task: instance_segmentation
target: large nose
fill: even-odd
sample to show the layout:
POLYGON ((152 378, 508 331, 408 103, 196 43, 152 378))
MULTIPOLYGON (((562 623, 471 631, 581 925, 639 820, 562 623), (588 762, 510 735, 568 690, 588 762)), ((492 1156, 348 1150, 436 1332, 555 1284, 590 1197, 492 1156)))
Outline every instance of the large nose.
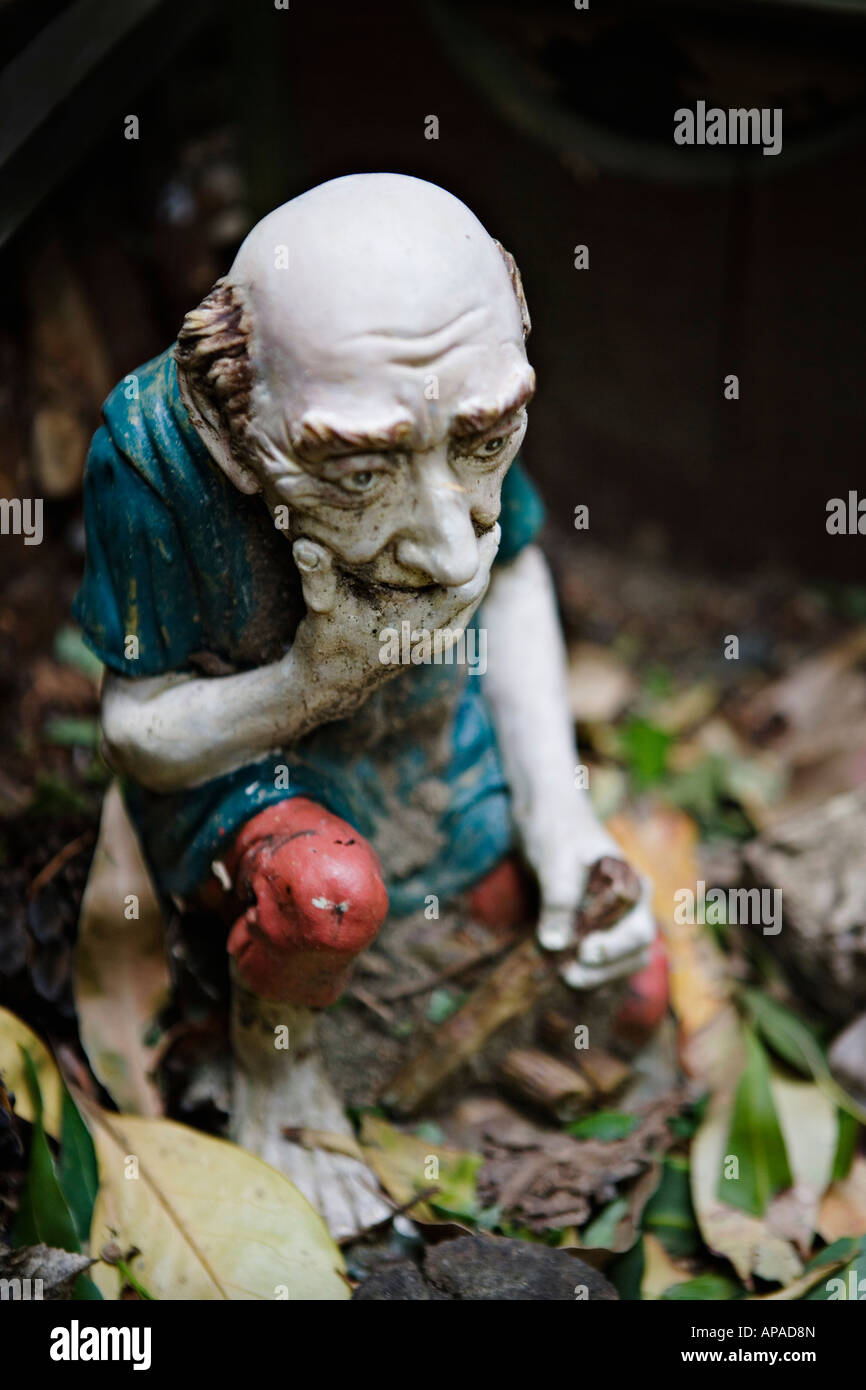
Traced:
POLYGON ((445 457, 436 457, 432 453, 422 457, 419 462, 412 517, 396 547, 396 558, 401 565, 426 573, 433 582, 448 587, 466 583, 475 575, 479 561, 478 544, 472 519, 468 494, 458 483, 445 457))

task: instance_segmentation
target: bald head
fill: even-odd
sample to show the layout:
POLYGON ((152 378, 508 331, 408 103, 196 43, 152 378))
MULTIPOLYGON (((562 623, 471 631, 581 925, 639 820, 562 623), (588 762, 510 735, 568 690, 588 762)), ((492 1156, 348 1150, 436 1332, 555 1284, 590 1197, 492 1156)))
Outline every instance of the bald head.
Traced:
POLYGON ((196 426, 216 459, 243 491, 268 490, 302 512, 332 462, 349 457, 427 455, 449 441, 473 440, 517 415, 533 391, 533 376, 523 349, 528 320, 515 264, 463 203, 432 183, 396 174, 365 174, 338 179, 311 190, 270 213, 249 233, 224 281, 184 323, 177 350, 183 392, 196 426))
POLYGON ((435 185, 405 175, 373 174, 344 177, 314 189, 271 213, 248 235, 228 275, 247 300, 253 317, 256 363, 279 389, 292 388, 297 370, 310 371, 331 380, 347 378, 367 359, 381 360, 390 343, 400 344, 404 356, 420 362, 452 347, 472 329, 489 323, 504 344, 511 342, 519 349, 524 337, 519 308, 502 250, 463 203, 435 185))

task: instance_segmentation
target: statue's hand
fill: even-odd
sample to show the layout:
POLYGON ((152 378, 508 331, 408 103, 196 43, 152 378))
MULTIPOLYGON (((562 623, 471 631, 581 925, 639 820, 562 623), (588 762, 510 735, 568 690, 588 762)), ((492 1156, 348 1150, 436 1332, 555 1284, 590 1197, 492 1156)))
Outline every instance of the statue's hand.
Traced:
POLYGON ((414 630, 447 631, 450 635, 444 646, 452 645, 469 622, 488 589, 491 567, 498 547, 500 530, 497 524, 479 540, 480 562, 474 578, 461 586, 399 591, 376 585, 366 587, 338 568, 330 552, 323 545, 303 538, 294 542, 293 555, 300 574, 307 613, 298 628, 291 653, 293 660, 318 683, 329 683, 348 710, 360 704, 372 690, 398 673, 402 668, 382 658, 388 644, 382 634, 387 629, 401 630, 401 623, 408 621, 414 630))
MULTIPOLYGON (((614 926, 591 932, 578 942, 577 932, 580 904, 546 903, 542 884, 542 906, 537 929, 538 940, 546 949, 560 951, 576 946, 574 954, 566 957, 560 971, 561 976, 571 987, 582 990, 594 988, 622 976, 634 974, 647 966, 650 947, 657 932, 652 909, 652 886, 646 878, 639 878, 640 899, 614 926)), ((598 858, 608 855, 621 861, 621 854, 612 842, 602 848, 598 858)), ((588 867, 583 870, 579 899, 583 899, 588 867)))

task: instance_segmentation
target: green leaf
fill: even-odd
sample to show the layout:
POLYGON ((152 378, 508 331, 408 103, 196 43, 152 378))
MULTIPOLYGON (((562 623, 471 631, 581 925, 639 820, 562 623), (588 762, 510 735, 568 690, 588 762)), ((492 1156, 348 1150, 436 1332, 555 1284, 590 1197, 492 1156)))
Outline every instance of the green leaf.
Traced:
POLYGON ((645 788, 659 781, 666 772, 668 753, 673 740, 673 736, 644 718, 634 717, 628 721, 621 734, 623 750, 628 766, 639 789, 645 788))
POLYGON ((820 1050, 820 1045, 810 1028, 790 1010, 772 998, 754 989, 746 988, 741 991, 741 997, 746 1005, 757 1029, 768 1044, 781 1058, 804 1076, 812 1077, 812 1070, 808 1057, 809 1043, 820 1050))
POLYGON ((46 742, 62 746, 72 746, 97 747, 100 739, 99 723, 93 719, 73 717, 57 717, 48 720, 43 729, 43 737, 46 742))
POLYGON ((457 1011, 466 999, 466 992, 455 992, 445 988, 441 987, 433 990, 430 996, 427 1009, 427 1017, 430 1022, 438 1024, 443 1022, 457 1011))
POLYGON ((747 1061, 737 1088, 724 1158, 725 1165, 730 1157, 737 1159, 738 1177, 726 1177, 724 1167, 717 1191, 720 1200, 755 1216, 762 1216, 769 1200, 779 1192, 792 1186, 793 1181, 784 1140, 771 1091, 768 1059, 760 1042, 751 1029, 745 1028, 744 1033, 747 1061))
POLYGON ((450 1167, 443 1172, 439 1182, 439 1191, 430 1198, 430 1205, 438 1212, 464 1219, 475 1219, 478 1213, 479 1205, 477 1194, 477 1177, 483 1161, 480 1157, 472 1154, 464 1154, 450 1167))
POLYGON ((642 1227, 657 1237, 671 1257, 691 1256, 701 1248, 701 1242, 692 1203, 690 1181, 690 1166, 687 1160, 677 1155, 668 1155, 663 1163, 662 1176, 658 1187, 644 1209, 642 1227))
POLYGON ((704 1274, 672 1286, 662 1292, 661 1299, 665 1301, 716 1301, 737 1299, 743 1296, 744 1290, 732 1280, 724 1276, 713 1274, 704 1274))
POLYGON ((757 990, 743 989, 739 994, 748 1009, 758 1030, 775 1052, 797 1070, 812 1078, 822 1091, 844 1111, 861 1124, 866 1124, 866 1109, 847 1093, 832 1075, 823 1050, 812 1029, 792 1012, 757 990))
POLYGON ((599 1215, 581 1231, 581 1241, 586 1248, 610 1249, 615 1243, 618 1226, 629 1210, 629 1204, 627 1198, 617 1198, 601 1211, 599 1215))
POLYGON ((22 1049, 26 1079, 34 1114, 29 1165, 13 1233, 13 1244, 18 1248, 39 1243, 78 1253, 81 1247, 72 1216, 59 1182, 44 1127, 42 1098, 37 1072, 29 1053, 22 1049))
POLYGON ((57 632, 54 642, 54 657, 63 664, 74 667, 82 672, 95 682, 99 682, 103 669, 103 664, 90 650, 85 644, 80 630, 72 626, 65 626, 57 632))
POLYGON ((642 1238, 636 1242, 631 1248, 615 1258, 607 1268, 607 1276, 617 1290, 623 1301, 640 1301, 645 1262, 642 1238))
POLYGON ((98 1189, 98 1170, 94 1146, 90 1135, 68 1090, 64 1087, 62 1102, 60 1185, 71 1211, 79 1237, 83 1241, 89 1237, 93 1209, 98 1189))
POLYGON ((839 1128, 837 1146, 832 1169, 832 1181, 839 1181, 847 1177, 853 1163, 856 1150, 859 1128, 857 1121, 849 1114, 839 1108, 838 1113, 839 1128))
POLYGON ((841 1259, 852 1258, 866 1251, 866 1238, 859 1238, 845 1236, 828 1245, 807 1264, 804 1272, 808 1273, 825 1265, 830 1265, 836 1263, 841 1259))
POLYGON ((593 1139, 605 1141, 619 1140, 631 1134, 640 1124, 640 1117, 610 1110, 601 1110, 567 1125, 566 1132, 577 1139, 593 1139))
POLYGON ((691 1103, 679 1114, 668 1117, 667 1124, 675 1136, 680 1139, 691 1139, 699 1128, 705 1113, 709 1099, 711 1093, 707 1092, 696 1101, 691 1103))
POLYGON ((862 1301, 866 1287, 866 1253, 863 1252, 861 1242, 861 1252, 845 1267, 830 1274, 824 1282, 815 1285, 804 1297, 803 1301, 862 1301))

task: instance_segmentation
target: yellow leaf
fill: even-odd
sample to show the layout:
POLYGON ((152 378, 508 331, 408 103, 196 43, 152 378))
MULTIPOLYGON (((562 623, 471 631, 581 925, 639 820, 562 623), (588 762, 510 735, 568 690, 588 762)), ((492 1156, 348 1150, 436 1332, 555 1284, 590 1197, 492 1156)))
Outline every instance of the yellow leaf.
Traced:
POLYGON ((48 1134, 59 1140, 61 1121, 62 1083, 59 1071, 49 1051, 36 1035, 15 1014, 0 1008, 0 1070, 6 1090, 15 1094, 15 1112, 31 1124, 35 1118, 29 1090, 25 1081, 20 1048, 25 1048, 34 1064, 39 1081, 43 1102, 43 1123, 48 1134))
MULTIPOLYGON (((360 1139, 365 1160, 375 1173, 387 1193, 398 1206, 407 1206, 418 1193, 438 1188, 446 1201, 463 1198, 469 1201, 474 1193, 474 1173, 482 1160, 475 1155, 402 1132, 376 1116, 367 1114, 363 1116, 360 1139)), ((424 1223, 438 1223, 444 1219, 425 1202, 413 1204, 408 1214, 414 1220, 424 1223)))
POLYGON ((643 1237, 644 1270, 641 1282, 641 1297, 645 1300, 658 1300, 665 1290, 676 1284, 688 1281, 694 1277, 693 1272, 687 1272, 676 1265, 658 1239, 650 1233, 645 1233, 643 1237))
MULTIPOLYGON (((88 1103, 82 1106, 95 1142, 101 1182, 91 1225, 90 1251, 96 1256, 107 1243, 116 1243, 124 1253, 133 1246, 140 1250, 130 1267, 138 1280, 157 1300, 344 1300, 350 1297, 342 1256, 317 1213, 287 1178, 241 1148, 164 1119, 109 1114, 88 1103)), ((118 1299, 120 1278, 116 1269, 103 1263, 93 1266, 93 1278, 105 1298, 118 1299)))

